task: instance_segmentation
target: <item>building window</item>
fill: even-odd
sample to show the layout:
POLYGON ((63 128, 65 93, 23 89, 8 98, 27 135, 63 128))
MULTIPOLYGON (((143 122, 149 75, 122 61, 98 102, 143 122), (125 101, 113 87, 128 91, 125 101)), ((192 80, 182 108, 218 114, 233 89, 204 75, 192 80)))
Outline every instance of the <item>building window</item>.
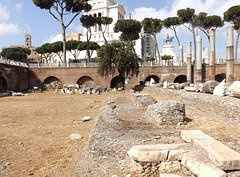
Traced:
POLYGON ((94 32, 97 32, 97 24, 95 24, 94 28, 94 32))

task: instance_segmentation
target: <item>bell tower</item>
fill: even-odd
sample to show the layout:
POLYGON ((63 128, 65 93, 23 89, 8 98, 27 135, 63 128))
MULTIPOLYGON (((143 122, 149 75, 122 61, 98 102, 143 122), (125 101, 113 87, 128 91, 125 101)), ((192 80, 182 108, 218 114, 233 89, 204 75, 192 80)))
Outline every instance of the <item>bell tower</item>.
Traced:
POLYGON ((27 33, 25 36, 25 47, 31 47, 31 35, 27 33))

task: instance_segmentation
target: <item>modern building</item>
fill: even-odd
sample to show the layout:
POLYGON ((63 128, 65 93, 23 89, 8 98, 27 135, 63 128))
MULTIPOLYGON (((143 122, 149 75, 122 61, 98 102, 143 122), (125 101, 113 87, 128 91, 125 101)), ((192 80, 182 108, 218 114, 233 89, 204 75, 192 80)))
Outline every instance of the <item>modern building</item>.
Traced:
POLYGON ((172 60, 167 62, 163 61, 160 62, 162 62, 161 65, 167 65, 165 64, 170 65, 177 65, 179 64, 178 60, 178 56, 175 54, 174 49, 174 45, 170 44, 166 44, 162 46, 162 51, 160 55, 161 56, 167 55, 171 55, 173 58, 172 60))
MULTIPOLYGON (((120 33, 115 33, 113 29, 114 29, 114 24, 119 20, 125 19, 124 18, 126 13, 125 9, 122 4, 119 4, 117 3, 113 0, 89 0, 88 2, 92 7, 92 8, 89 12, 85 12, 84 15, 91 15, 94 17, 104 16, 107 17, 111 17, 113 20, 112 24, 108 25, 106 30, 105 32, 105 36, 107 41, 111 41, 118 40, 120 35, 120 33)), ((101 27, 100 29, 99 25, 95 25, 95 26, 91 28, 92 36, 91 41, 95 41, 96 42, 100 45, 102 45, 104 44, 104 40, 102 34, 101 27)), ((86 40, 86 36, 87 30, 88 29, 84 28, 84 40, 86 40)))
MULTIPOLYGON (((114 0, 89 0, 88 2, 92 7, 92 9, 88 12, 84 12, 83 16, 84 15, 90 15, 94 17, 102 16, 109 17, 110 17, 114 20, 111 24, 106 26, 106 32, 105 30, 105 26, 104 25, 102 29, 97 24, 93 27, 91 27, 91 36, 90 41, 97 42, 100 46, 104 44, 105 42, 102 34, 102 30, 105 31, 104 36, 108 42, 119 40, 120 34, 122 33, 115 33, 114 31, 114 27, 115 23, 119 20, 125 19, 126 11, 123 5, 115 2, 114 0)), ((149 35, 142 33, 140 35, 140 39, 136 40, 135 43, 135 50, 139 57, 143 59, 147 57, 154 56, 154 51, 155 49, 154 42, 153 38, 149 35)), ((87 30, 85 27, 84 30, 83 34, 81 34, 74 32, 69 33, 66 37, 66 41, 72 40, 76 40, 87 41, 87 30)), ((84 62, 86 59, 86 51, 81 51, 79 57, 80 61, 84 62)), ((67 52, 67 62, 74 59, 74 58, 71 53, 72 52, 67 52)), ((60 59, 54 58, 54 63, 61 63, 60 59)), ((96 52, 95 51, 91 57, 93 61, 96 56, 96 52)))
POLYGON ((140 47, 140 48, 142 52, 141 57, 143 60, 148 57, 154 57, 155 55, 155 42, 153 38, 150 34, 145 33, 141 33, 140 38, 141 42, 141 46, 136 46, 139 47, 140 47))

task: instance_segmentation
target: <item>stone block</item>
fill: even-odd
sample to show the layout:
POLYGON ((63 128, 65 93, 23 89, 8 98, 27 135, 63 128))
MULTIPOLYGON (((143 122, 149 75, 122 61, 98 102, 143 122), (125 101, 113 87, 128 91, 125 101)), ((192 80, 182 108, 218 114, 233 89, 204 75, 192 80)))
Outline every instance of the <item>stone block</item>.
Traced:
POLYGON ((141 162, 151 162, 168 161, 172 161, 181 160, 183 155, 188 152, 192 150, 192 147, 188 145, 190 144, 182 143, 184 144, 164 144, 146 145, 142 145, 134 146, 128 151, 128 155, 133 159, 136 161, 141 162))
POLYGON ((150 117, 154 118, 160 125, 163 124, 169 124, 167 125, 174 124, 178 125, 178 122, 183 122, 185 118, 185 105, 178 102, 179 101, 171 100, 167 100, 169 101, 165 101, 148 106, 147 113, 150 117))
POLYGON ((23 96, 25 95, 21 92, 16 92, 12 93, 12 96, 23 96))
POLYGON ((213 95, 222 96, 224 96, 226 92, 226 85, 225 78, 220 84, 215 87, 213 91, 213 95))
POLYGON ((185 87, 184 90, 190 92, 197 92, 197 89, 194 87, 185 87))
POLYGON ((81 134, 71 134, 70 137, 70 139, 75 140, 77 140, 83 138, 81 134))
POLYGON ((184 166, 190 170, 191 172, 199 177, 226 177, 226 173, 221 169, 214 165, 209 159, 202 155, 193 151, 184 155, 181 162, 183 166, 184 166))
POLYGON ((202 83, 196 83, 194 87, 195 87, 197 93, 198 92, 203 92, 203 90, 204 84, 202 83))
POLYGON ((203 86, 203 92, 212 94, 214 89, 214 88, 220 83, 214 80, 208 80, 210 81, 206 81, 203 86))
POLYGON ((133 98, 135 103, 138 107, 146 107, 153 104, 157 103, 157 101, 148 94, 133 94, 133 98))
POLYGON ((227 146, 218 141, 217 141, 213 138, 205 134, 199 130, 185 130, 181 132, 182 139, 183 138, 186 142, 190 142, 192 145, 194 147, 199 151, 205 155, 211 160, 212 160, 215 165, 223 169, 224 170, 240 170, 240 154, 235 151, 231 149, 227 146))
POLYGON ((235 81, 230 85, 229 90, 234 97, 240 98, 240 81, 235 81))

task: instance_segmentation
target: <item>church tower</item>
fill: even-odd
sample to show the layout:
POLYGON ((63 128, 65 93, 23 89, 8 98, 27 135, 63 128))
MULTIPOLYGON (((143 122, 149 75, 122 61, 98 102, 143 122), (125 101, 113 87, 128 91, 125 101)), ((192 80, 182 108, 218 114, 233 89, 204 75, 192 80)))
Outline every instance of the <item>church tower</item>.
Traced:
POLYGON ((25 36, 25 47, 31 47, 32 46, 31 43, 31 35, 27 33, 25 36))

